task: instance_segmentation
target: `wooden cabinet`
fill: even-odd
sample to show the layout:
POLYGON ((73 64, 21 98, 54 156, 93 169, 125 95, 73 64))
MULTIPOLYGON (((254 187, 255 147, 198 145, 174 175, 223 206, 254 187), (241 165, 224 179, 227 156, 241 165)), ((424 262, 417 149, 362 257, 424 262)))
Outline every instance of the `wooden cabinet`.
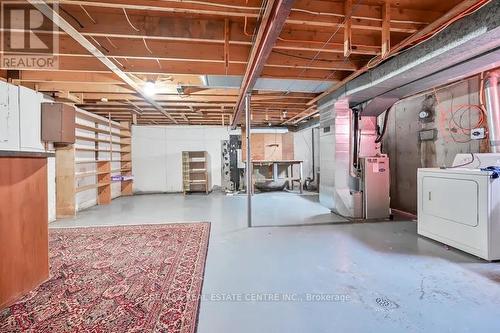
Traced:
POLYGON ((61 103, 42 103, 42 108, 41 112, 42 116, 42 141, 67 144, 75 142, 75 111, 74 107, 61 103))
MULTIPOLYGON (((294 160, 294 150, 293 133, 252 133, 250 138, 251 142, 251 159, 254 160, 294 160)), ((243 129, 242 134, 242 160, 246 161, 246 147, 245 132, 243 129)))
POLYGON ((47 160, 42 157, 4 157, 0 156, 0 201, 2 205, 0 212, 0 310, 16 301, 20 297, 36 287, 48 278, 49 274, 48 251, 48 225, 47 160))

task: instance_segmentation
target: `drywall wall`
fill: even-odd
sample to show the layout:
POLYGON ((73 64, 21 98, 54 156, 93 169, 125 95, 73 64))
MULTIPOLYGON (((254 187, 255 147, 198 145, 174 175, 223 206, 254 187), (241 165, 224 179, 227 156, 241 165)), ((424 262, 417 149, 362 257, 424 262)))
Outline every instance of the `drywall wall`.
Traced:
POLYGON ((309 177, 315 181, 312 183, 317 185, 318 178, 317 175, 319 171, 319 153, 320 149, 319 144, 319 127, 316 126, 298 131, 299 132, 293 132, 294 159, 303 161, 303 175, 305 179, 309 177), (314 161, 315 173, 313 170, 313 135, 314 137, 314 161))
POLYGON ((145 192, 182 192, 182 151, 196 150, 208 151, 210 162, 210 174, 212 186, 221 186, 221 141, 229 139, 230 130, 226 127, 220 126, 132 126, 132 166, 134 178, 134 192, 138 193, 145 192))
MULTIPOLYGON (((392 107, 389 114, 387 131, 383 141, 383 151, 389 155, 391 174, 391 207, 415 214, 417 210, 417 168, 428 167, 451 166, 456 153, 464 153, 487 152, 487 140, 471 140, 468 131, 462 129, 456 123, 460 124, 464 128, 476 127, 479 117, 479 112, 468 104, 479 105, 479 78, 475 77, 413 97, 401 100, 392 107), (430 112, 430 117, 423 120, 419 119, 419 114, 423 111, 430 112), (430 140, 419 140, 420 135, 429 136, 430 140), (456 124, 452 118, 452 111, 455 116, 456 124)), ((379 124, 383 123, 383 114, 379 118, 379 124)))

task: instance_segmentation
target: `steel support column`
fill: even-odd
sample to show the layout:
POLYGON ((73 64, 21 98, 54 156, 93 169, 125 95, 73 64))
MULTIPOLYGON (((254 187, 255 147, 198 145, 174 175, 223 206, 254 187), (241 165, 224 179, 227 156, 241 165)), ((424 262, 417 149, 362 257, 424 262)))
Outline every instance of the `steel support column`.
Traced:
POLYGON ((247 206, 247 221, 248 227, 252 227, 252 194, 253 190, 252 179, 252 175, 253 171, 251 157, 251 144, 250 140, 251 122, 251 118, 250 101, 251 95, 246 93, 245 98, 246 131, 246 167, 247 206))

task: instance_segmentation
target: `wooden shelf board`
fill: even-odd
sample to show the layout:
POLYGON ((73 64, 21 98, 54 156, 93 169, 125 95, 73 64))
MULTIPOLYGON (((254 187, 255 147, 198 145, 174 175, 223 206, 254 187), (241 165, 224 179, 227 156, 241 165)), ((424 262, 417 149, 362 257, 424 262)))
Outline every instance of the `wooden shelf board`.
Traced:
POLYGON ((119 132, 115 132, 104 129, 91 126, 78 123, 76 123, 74 128, 78 129, 96 133, 109 135, 118 137, 123 138, 130 138, 130 135, 125 135, 119 132))
POLYGON ((94 122, 103 125, 110 126, 116 129, 124 130, 128 130, 129 129, 125 127, 112 121, 111 122, 107 119, 102 119, 101 116, 87 114, 82 112, 77 109, 76 112, 76 117, 85 120, 94 122))
POLYGON ((87 171, 89 172, 85 172, 75 173, 75 178, 83 178, 91 176, 94 176, 98 173, 95 171, 87 171))
POLYGON ((91 142, 110 143, 116 145, 120 145, 123 144, 119 141, 106 139, 94 138, 82 136, 77 135, 77 136, 74 137, 78 140, 91 142))
POLYGON ((96 184, 92 184, 90 185, 83 186, 81 187, 77 187, 75 190, 77 193, 97 188, 97 185, 96 184))
POLYGON ((190 169, 189 172, 192 173, 202 173, 208 171, 205 169, 190 169))

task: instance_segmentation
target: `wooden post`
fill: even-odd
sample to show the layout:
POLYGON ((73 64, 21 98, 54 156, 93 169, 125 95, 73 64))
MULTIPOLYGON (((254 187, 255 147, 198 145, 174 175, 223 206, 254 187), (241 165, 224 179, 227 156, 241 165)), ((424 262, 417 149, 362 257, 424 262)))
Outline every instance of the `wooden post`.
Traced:
POLYGON ((224 58, 225 68, 225 72, 226 76, 228 74, 229 64, 229 46, 230 28, 229 21, 226 17, 224 27, 224 58))
POLYGON ((351 20, 352 12, 352 0, 345 0, 344 7, 345 22, 344 23, 344 57, 349 57, 351 53, 352 47, 352 30, 351 32, 352 24, 352 18, 351 20))
POLYGON ((76 211, 75 204, 75 192, 76 188, 75 175, 75 150, 74 145, 68 145, 66 146, 56 147, 56 218, 66 218, 75 216, 76 211))
POLYGON ((382 7, 382 33, 381 58, 385 58, 390 51, 390 0, 385 0, 385 1, 382 7))

